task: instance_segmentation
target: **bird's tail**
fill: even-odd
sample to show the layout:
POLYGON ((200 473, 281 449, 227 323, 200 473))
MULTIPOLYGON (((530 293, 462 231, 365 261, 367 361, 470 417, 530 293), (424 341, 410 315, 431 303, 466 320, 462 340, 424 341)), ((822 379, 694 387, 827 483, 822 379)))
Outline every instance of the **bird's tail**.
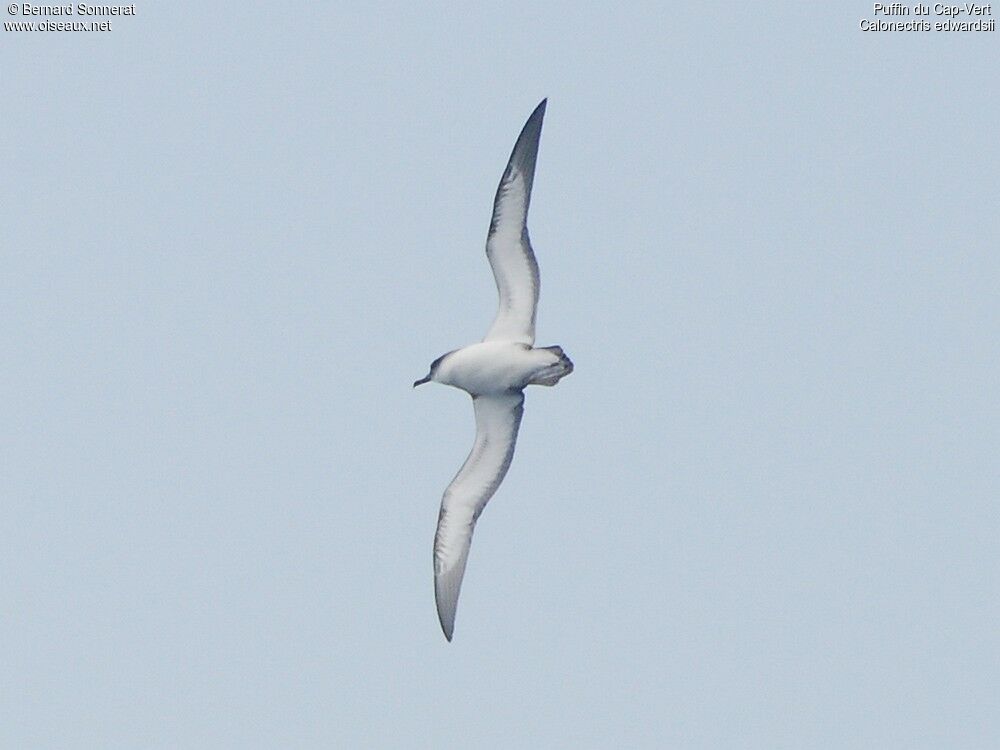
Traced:
POLYGON ((554 386, 561 379, 571 373, 575 367, 572 362, 566 355, 560 346, 543 347, 539 350, 550 353, 551 361, 541 368, 532 378, 529 383, 548 386, 554 386))

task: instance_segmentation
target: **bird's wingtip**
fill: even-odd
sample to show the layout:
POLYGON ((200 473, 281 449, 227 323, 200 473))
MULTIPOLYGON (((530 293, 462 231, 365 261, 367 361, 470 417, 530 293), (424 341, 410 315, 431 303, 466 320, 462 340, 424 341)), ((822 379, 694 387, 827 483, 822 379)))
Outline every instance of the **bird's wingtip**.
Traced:
POLYGON ((455 609, 451 608, 449 612, 447 607, 439 607, 439 620, 442 631, 449 644, 453 638, 455 618, 455 609))
POLYGON ((451 642, 454 630, 458 601, 468 553, 467 545, 458 558, 455 564, 445 569, 436 569, 435 574, 435 597, 437 608, 437 612, 442 631, 448 641, 451 642))

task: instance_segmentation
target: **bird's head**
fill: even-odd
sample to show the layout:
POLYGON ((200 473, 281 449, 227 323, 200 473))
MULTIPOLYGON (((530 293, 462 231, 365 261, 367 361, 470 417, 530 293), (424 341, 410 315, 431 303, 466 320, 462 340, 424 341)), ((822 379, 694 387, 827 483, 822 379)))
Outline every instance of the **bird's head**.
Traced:
POLYGON ((451 352, 440 357, 439 357, 431 363, 428 374, 424 377, 414 382, 413 387, 436 380, 442 362, 451 352))

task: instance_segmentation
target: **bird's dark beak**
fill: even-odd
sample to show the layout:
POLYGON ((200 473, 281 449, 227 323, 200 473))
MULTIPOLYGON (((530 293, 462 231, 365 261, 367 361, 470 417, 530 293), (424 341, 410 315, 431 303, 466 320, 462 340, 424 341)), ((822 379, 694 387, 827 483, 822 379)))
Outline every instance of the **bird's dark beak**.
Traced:
POLYGON ((418 386, 419 385, 429 382, 431 380, 431 376, 429 375, 427 376, 414 382, 413 385, 414 388, 418 386))

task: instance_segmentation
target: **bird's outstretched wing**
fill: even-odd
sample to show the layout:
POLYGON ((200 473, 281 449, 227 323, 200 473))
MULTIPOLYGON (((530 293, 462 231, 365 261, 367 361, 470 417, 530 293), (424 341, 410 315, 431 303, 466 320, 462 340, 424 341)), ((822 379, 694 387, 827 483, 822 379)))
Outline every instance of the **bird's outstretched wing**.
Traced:
POLYGON ((541 130, 547 100, 543 100, 529 117, 517 140, 497 190, 487 244, 487 255, 494 274, 499 296, 498 312, 484 340, 516 341, 530 345, 534 343, 536 311, 540 285, 538 266, 530 242, 526 225, 541 130))
POLYGON ((459 594, 476 521, 504 478, 512 460, 519 426, 523 412, 524 392, 517 391, 473 398, 476 422, 476 438, 470 454, 443 496, 434 545, 435 594, 439 619, 446 638, 451 641, 459 594))

